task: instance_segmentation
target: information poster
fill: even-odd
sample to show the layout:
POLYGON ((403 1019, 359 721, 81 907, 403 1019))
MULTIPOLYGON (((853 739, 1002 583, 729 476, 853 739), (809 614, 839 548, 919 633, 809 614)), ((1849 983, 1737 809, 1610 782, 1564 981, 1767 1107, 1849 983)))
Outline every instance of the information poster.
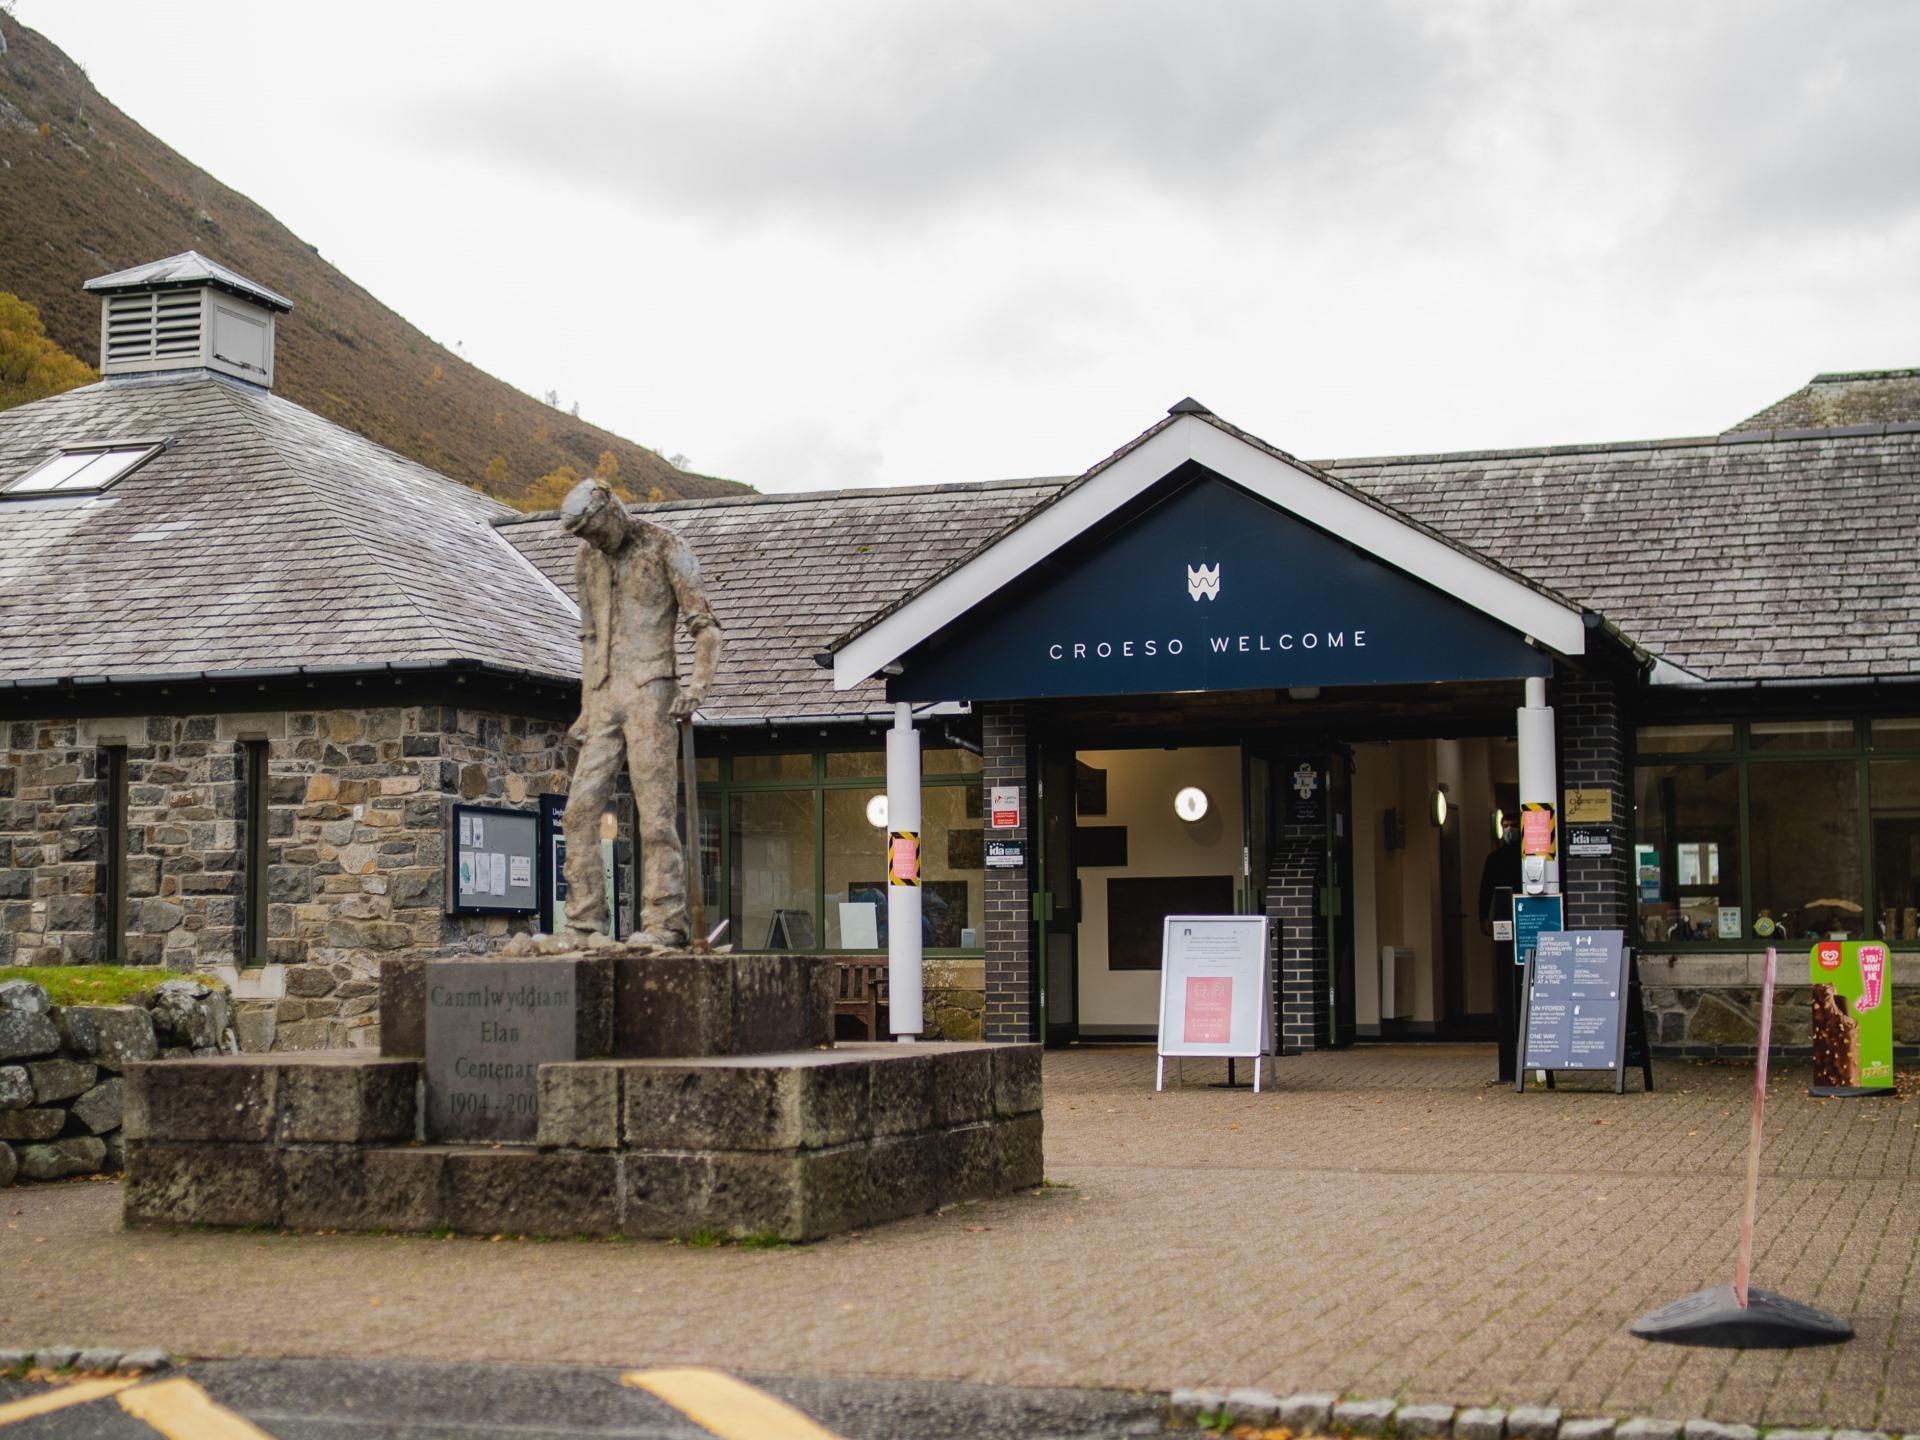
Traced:
POLYGON ((1622 932, 1617 930, 1542 932, 1537 936, 1531 985, 1528 995, 1521 1069, 1618 1071, 1624 1059, 1627 990, 1622 932))
POLYGON ((1165 1056, 1251 1057, 1271 1052, 1272 1016, 1267 918, 1263 916, 1173 915, 1164 920, 1158 1054, 1165 1056))
POLYGON ((1555 895, 1515 895, 1514 900, 1514 960, 1517 965, 1525 965, 1528 951, 1536 947, 1538 937, 1545 932, 1557 932, 1563 930, 1563 897, 1555 895))
POLYGON ((1816 943, 1809 954, 1812 1003, 1813 1094, 1890 1094, 1894 1084, 1892 1045, 1890 951, 1883 942, 1825 941, 1816 943))

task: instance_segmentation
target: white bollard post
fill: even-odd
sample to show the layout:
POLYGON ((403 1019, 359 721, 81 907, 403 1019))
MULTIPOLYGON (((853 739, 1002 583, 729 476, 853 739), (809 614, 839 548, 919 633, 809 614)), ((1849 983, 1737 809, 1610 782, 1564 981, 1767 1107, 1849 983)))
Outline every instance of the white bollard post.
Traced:
MULTIPOLYGON (((1519 821, 1524 839, 1528 803, 1540 803, 1556 807, 1556 753, 1554 712, 1546 705, 1546 682, 1544 678, 1525 679, 1525 704, 1516 713, 1521 811, 1519 821)), ((1538 888, 1528 877, 1528 869, 1523 858, 1523 893, 1560 894, 1560 872, 1558 858, 1560 820, 1557 809, 1549 810, 1555 817, 1556 855, 1545 863, 1544 883, 1538 888)))
POLYGON ((897 704, 895 723, 887 735, 889 990, 888 996, 889 1024, 897 1042, 912 1042, 923 1029, 923 959, 921 862, 921 770, 920 737, 914 728, 910 705, 897 704))

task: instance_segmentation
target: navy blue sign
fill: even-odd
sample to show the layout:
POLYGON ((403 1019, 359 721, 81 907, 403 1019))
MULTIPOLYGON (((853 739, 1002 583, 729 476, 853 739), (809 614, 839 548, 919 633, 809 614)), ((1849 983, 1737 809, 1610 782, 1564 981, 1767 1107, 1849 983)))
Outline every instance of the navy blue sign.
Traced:
POLYGON ((934 701, 1513 678, 1548 675, 1551 662, 1509 628, 1195 465, 1188 465, 1122 523, 1076 542, 903 657, 903 673, 886 684, 889 700, 934 701))
POLYGON ((1545 932, 1537 937, 1525 1023, 1523 1069, 1572 1070, 1619 1070, 1625 1038, 1623 999, 1626 989, 1623 962, 1623 935, 1619 930, 1545 932))

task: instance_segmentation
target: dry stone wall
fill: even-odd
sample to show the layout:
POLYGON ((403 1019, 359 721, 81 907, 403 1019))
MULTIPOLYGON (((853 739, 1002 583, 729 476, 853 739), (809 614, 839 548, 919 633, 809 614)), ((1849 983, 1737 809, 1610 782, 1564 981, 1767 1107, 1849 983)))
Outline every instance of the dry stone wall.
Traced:
POLYGON ((54 1007, 43 987, 21 980, 0 982, 0 1185, 122 1169, 123 1070, 131 1063, 157 1059, 208 1058, 236 1048, 225 993, 190 979, 164 980, 135 1004, 54 1007))

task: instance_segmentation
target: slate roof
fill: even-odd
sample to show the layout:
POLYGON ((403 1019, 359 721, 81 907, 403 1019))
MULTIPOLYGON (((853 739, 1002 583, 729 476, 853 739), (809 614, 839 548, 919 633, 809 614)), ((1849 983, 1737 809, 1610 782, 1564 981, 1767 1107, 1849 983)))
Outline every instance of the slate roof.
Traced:
POLYGON ((487 524, 507 508, 265 390, 201 372, 103 382, 0 413, 0 487, 67 446, 120 438, 166 438, 169 446, 98 498, 0 499, 0 683, 81 677, 211 673, 291 667, 478 662, 565 680, 578 678, 577 623, 568 603, 487 524))
POLYGON ((1920 543, 1920 421, 1872 427, 1874 433, 1799 431, 1800 438, 1734 435, 1628 444, 1319 462, 1323 469, 1601 613, 1644 649, 1707 680, 1811 680, 1825 677, 1920 676, 1920 583, 1911 570, 1920 543))
MULTIPOLYGON (((1057 493, 1065 480, 1038 479, 976 484, 767 495, 673 502, 643 507, 641 513, 681 534, 693 549, 726 638, 719 674, 701 714, 709 720, 755 721, 765 717, 849 718, 888 711, 879 679, 840 693, 812 657, 831 640, 960 555, 967 554, 1057 493)), ((498 532, 571 594, 575 544, 550 514, 498 520, 498 532)))
MULTIPOLYGON (((0 486, 69 444, 167 437, 169 448, 97 499, 0 500, 0 682, 386 664, 482 663, 568 682, 579 673, 570 539, 550 515, 526 517, 254 386, 201 373, 108 381, 0 414, 0 486)), ((1910 557, 1920 545, 1920 420, 1623 444, 1320 461, 1323 473, 1548 592, 1599 611, 1633 642, 1701 678, 1728 682, 1920 675, 1920 582, 1909 581, 1910 557)), ((887 709, 877 680, 840 693, 812 656, 1050 503, 1075 481, 1058 479, 689 500, 644 508, 685 537, 699 558, 728 640, 720 677, 703 713, 719 723, 877 716, 887 709)))
POLYGON ((1920 421, 1920 369, 1891 370, 1818 374, 1803 388, 1758 412, 1729 432, 1780 431, 1866 426, 1873 432, 1889 424, 1920 421))

